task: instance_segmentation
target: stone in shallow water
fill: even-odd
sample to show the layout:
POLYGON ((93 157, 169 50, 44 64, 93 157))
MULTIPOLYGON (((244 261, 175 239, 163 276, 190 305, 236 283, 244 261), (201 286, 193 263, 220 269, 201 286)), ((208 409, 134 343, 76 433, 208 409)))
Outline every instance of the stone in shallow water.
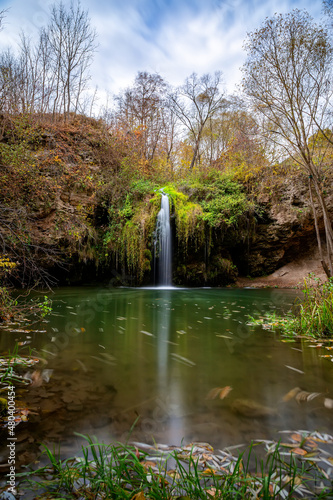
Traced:
POLYGON ((264 418, 264 417, 277 415, 277 411, 276 409, 264 406, 252 400, 244 399, 236 399, 231 406, 232 411, 246 417, 251 418, 264 418))

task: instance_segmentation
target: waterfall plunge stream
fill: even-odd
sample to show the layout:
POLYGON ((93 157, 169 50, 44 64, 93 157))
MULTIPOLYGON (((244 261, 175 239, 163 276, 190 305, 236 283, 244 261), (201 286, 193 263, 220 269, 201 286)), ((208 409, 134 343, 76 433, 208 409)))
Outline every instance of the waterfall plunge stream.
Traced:
POLYGON ((157 285, 162 286, 172 286, 172 254, 171 239, 170 216, 169 199, 167 195, 162 192, 161 207, 157 217, 156 234, 154 245, 155 249, 155 258, 158 257, 158 280, 157 285))

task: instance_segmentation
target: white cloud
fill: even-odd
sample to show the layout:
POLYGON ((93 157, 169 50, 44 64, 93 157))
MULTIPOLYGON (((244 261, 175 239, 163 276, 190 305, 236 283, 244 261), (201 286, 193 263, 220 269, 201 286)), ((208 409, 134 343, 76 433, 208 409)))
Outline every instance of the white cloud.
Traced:
MULTIPOLYGON (((91 20, 99 35, 99 48, 92 66, 92 85, 98 84, 99 88, 116 92, 132 83, 138 71, 159 72, 166 80, 175 85, 181 84, 193 71, 199 74, 222 69, 229 92, 240 79, 240 67, 244 60, 243 43, 247 32, 259 27, 266 17, 278 12, 286 12, 296 7, 308 9, 313 16, 319 18, 321 11, 321 3, 308 0, 186 0, 92 0, 82 0, 83 7, 89 9, 91 20)), ((24 29, 32 36, 36 35, 40 26, 47 23, 49 10, 52 0, 13 0, 9 2, 0 0, 0 8, 11 7, 6 17, 5 29, 0 33, 0 48, 17 42, 20 29, 24 29)))

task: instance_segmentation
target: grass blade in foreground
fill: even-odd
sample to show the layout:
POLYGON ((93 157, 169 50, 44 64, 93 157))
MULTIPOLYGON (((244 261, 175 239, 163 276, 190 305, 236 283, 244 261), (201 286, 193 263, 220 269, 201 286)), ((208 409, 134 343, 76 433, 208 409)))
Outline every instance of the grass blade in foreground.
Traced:
MULTIPOLYGON (((49 465, 33 472, 21 474, 22 480, 20 487, 35 493, 30 498, 48 499, 73 498, 101 499, 108 498, 137 500, 152 499, 216 499, 220 498, 241 499, 259 498, 270 499, 305 498, 329 498, 332 491, 332 468, 325 471, 325 459, 327 452, 318 448, 317 443, 333 444, 333 437, 307 433, 301 440, 291 444, 269 441, 253 444, 237 457, 226 451, 214 451, 210 445, 202 443, 193 443, 187 446, 177 447, 156 444, 155 446, 143 445, 140 451, 136 444, 132 445, 113 444, 108 446, 94 441, 89 437, 85 437, 87 444, 82 450, 82 457, 63 460, 46 448, 49 465), (253 448, 265 446, 264 458, 258 458, 253 448), (314 454, 312 442, 317 442, 314 454), (312 451, 307 451, 310 442, 312 451)), ((297 433, 291 433, 290 439, 292 443, 297 433)))

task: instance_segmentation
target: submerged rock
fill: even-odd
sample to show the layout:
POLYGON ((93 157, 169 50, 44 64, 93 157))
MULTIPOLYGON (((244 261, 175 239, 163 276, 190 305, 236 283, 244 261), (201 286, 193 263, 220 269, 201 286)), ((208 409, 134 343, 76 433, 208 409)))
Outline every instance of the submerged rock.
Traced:
POLYGON ((276 409, 264 406, 258 403, 253 400, 243 399, 236 399, 232 404, 231 408, 233 412, 249 418, 262 418, 270 416, 273 416, 277 414, 277 410, 276 409))

